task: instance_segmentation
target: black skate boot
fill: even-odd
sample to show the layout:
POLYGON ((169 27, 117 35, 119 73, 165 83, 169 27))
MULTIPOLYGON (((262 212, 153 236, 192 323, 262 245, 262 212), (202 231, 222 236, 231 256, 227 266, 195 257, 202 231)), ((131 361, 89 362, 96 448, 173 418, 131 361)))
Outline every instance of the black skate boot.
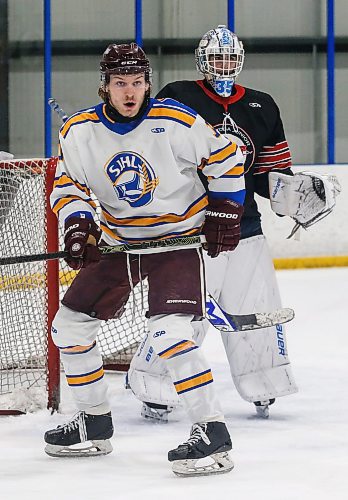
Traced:
POLYGON ((271 399, 262 401, 258 401, 254 402, 254 404, 256 408, 256 412, 257 416, 265 419, 269 418, 269 406, 273 404, 275 401, 275 397, 271 399))
POLYGON ((191 429, 190 438, 175 449, 168 452, 168 459, 172 463, 172 469, 175 474, 181 476, 185 476, 206 475, 224 473, 230 471, 234 466, 229 456, 228 451, 232 449, 232 444, 229 433, 224 422, 211 422, 194 424, 191 429), (196 464, 199 460, 206 457, 210 457, 209 464, 206 465, 207 461, 205 459, 204 464, 196 464))
POLYGON ((168 423, 168 416, 172 411, 174 407, 153 403, 147 402, 143 402, 143 404, 141 412, 141 416, 146 419, 150 420, 157 423, 168 423))
POLYGON ((112 452, 112 446, 109 440, 113 434, 113 426, 111 412, 101 415, 93 415, 80 411, 67 423, 54 429, 47 431, 43 437, 46 443, 45 451, 48 455, 56 457, 88 456, 105 455, 112 452), (84 447, 72 447, 74 446, 89 441, 92 443, 84 447))

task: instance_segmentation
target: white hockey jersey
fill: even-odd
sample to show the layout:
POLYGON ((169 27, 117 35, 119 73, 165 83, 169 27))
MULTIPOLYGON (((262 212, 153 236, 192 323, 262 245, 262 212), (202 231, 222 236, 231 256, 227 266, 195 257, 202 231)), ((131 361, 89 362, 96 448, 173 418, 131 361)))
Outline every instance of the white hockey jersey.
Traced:
POLYGON ((62 223, 70 216, 95 217, 97 199, 100 206, 99 218, 104 240, 109 246, 125 242, 130 243, 188 235, 200 234, 207 202, 206 192, 197 174, 199 168, 208 178, 211 195, 232 199, 242 204, 244 200, 243 156, 238 146, 218 133, 190 108, 172 99, 156 100, 151 98, 149 105, 140 119, 125 123, 114 123, 106 113, 104 103, 77 113, 70 117, 60 130, 60 143, 59 160, 51 200, 51 207, 62 223))

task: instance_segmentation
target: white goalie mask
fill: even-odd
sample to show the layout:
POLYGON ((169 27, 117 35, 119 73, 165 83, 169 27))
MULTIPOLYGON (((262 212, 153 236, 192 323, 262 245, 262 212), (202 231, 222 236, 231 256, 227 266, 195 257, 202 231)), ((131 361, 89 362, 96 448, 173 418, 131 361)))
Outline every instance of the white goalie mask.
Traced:
POLYGON ((217 94, 223 97, 229 97, 232 93, 233 85, 243 66, 244 60, 244 52, 243 45, 236 35, 223 25, 219 25, 217 28, 209 31, 203 36, 195 52, 195 56, 197 69, 209 82, 217 94))

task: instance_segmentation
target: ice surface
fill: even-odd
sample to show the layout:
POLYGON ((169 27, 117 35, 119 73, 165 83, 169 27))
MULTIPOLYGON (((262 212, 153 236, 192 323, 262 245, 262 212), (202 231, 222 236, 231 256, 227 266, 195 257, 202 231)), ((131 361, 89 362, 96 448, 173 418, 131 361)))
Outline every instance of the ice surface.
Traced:
POLYGON ((232 385, 219 334, 212 329, 203 347, 212 364, 216 385, 221 396, 234 447, 231 454, 236 468, 229 474, 214 477, 178 478, 174 476, 166 457, 167 451, 188 437, 190 424, 181 409, 172 415, 167 426, 150 423, 140 418, 140 404, 130 392, 123 389, 123 376, 114 373, 108 376, 116 432, 112 441, 115 452, 105 457, 74 459, 56 459, 45 456, 43 438, 45 430, 62 423, 74 413, 74 407, 67 389, 63 388, 62 414, 50 415, 48 411, 16 417, 0 417, 0 499, 5 500, 27 499, 64 500, 94 500, 100 498, 127 500, 220 500, 344 500, 348 495, 348 331, 347 322, 348 268, 280 271, 278 275, 284 306, 294 308, 296 315, 295 320, 287 326, 289 352, 294 374, 300 389, 298 394, 280 398, 271 407, 269 420, 256 419, 253 406, 241 399, 232 385))

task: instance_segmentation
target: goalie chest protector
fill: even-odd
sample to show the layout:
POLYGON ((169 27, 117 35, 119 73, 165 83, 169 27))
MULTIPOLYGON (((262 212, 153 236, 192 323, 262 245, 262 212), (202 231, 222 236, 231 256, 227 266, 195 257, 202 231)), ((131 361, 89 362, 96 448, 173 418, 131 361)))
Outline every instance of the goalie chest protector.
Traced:
MULTIPOLYGON (((246 198, 244 205, 244 213, 241 226, 243 238, 262 233, 260 216, 254 196, 255 192, 264 198, 269 198, 268 174, 271 170, 278 170, 291 175, 291 154, 286 139, 278 106, 269 94, 234 84, 234 94, 227 98, 223 98, 214 93, 209 85, 203 80, 198 81, 179 81, 168 84, 157 95, 158 99, 170 97, 177 100, 192 108, 221 133, 240 146, 244 155, 245 167, 246 198)), ((204 185, 207 181, 201 175, 201 179, 204 185)))

